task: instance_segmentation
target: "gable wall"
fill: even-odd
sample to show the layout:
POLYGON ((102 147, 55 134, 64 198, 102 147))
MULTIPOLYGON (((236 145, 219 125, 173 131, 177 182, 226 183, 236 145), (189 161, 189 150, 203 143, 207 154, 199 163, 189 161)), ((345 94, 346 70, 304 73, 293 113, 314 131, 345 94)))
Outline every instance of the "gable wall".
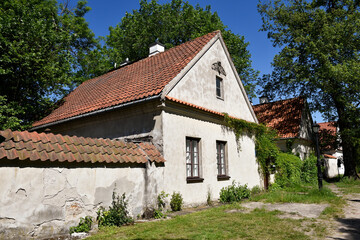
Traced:
POLYGON ((256 185, 262 186, 255 155, 255 147, 254 140, 247 136, 241 137, 238 146, 235 136, 233 132, 226 129, 223 125, 208 121, 169 112, 163 112, 164 142, 164 158, 166 159, 164 171, 164 191, 170 193, 174 191, 181 193, 184 199, 185 205, 194 205, 206 202, 208 192, 210 192, 212 200, 218 199, 221 188, 231 185, 232 181, 240 182, 242 185, 247 183, 250 188, 256 185), (187 183, 186 168, 186 137, 196 138, 200 139, 200 177, 204 178, 203 182, 191 183, 187 183), (228 174, 231 178, 228 180, 217 180, 216 141, 225 141, 226 145, 228 174))
POLYGON ((169 93, 168 96, 219 112, 225 112, 231 115, 248 121, 255 122, 238 83, 233 71, 224 50, 219 38, 210 48, 196 63, 185 75, 169 93), (224 99, 218 99, 216 95, 216 76, 223 78, 224 94, 224 99), (212 64, 217 62, 220 61, 227 75, 225 76, 212 69, 212 64))

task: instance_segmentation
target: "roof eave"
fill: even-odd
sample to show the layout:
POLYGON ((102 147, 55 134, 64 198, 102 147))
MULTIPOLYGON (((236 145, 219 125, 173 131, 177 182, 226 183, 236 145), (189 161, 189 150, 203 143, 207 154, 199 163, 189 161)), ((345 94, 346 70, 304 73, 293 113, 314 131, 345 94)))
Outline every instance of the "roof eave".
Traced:
POLYGON ((63 119, 56 121, 36 126, 30 129, 30 131, 34 131, 40 129, 45 128, 59 124, 67 122, 85 117, 90 116, 96 115, 102 113, 114 110, 125 107, 151 100, 162 97, 161 96, 161 92, 160 94, 154 95, 149 97, 136 100, 117 105, 105 108, 90 112, 78 115, 68 118, 63 119))

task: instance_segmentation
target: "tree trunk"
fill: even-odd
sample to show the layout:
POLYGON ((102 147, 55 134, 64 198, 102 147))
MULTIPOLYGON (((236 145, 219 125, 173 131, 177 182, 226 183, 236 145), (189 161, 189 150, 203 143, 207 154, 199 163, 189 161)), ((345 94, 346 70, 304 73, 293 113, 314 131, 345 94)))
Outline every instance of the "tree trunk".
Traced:
POLYGON ((347 114, 345 114, 345 109, 342 103, 335 100, 335 104, 337 109, 338 117, 338 125, 340 129, 341 143, 342 148, 343 152, 343 158, 344 162, 345 172, 344 176, 356 178, 360 178, 359 177, 356 171, 356 166, 354 153, 355 151, 354 146, 351 135, 348 133, 352 132, 351 125, 348 118, 347 114))

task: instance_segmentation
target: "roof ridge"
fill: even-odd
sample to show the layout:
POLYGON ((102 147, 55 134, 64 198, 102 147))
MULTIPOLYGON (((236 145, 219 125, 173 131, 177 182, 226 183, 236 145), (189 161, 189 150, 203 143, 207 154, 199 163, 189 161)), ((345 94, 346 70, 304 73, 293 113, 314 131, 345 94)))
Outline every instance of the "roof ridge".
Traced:
POLYGON ((91 79, 86 80, 73 91, 64 98, 64 102, 47 116, 33 124, 34 129, 42 128, 51 124, 56 124, 61 120, 65 120, 77 116, 82 117, 81 115, 103 109, 155 96, 161 93, 166 85, 179 74, 206 45, 212 39, 218 34, 222 33, 218 30, 212 32, 173 47, 161 53, 141 59, 133 63, 91 79))

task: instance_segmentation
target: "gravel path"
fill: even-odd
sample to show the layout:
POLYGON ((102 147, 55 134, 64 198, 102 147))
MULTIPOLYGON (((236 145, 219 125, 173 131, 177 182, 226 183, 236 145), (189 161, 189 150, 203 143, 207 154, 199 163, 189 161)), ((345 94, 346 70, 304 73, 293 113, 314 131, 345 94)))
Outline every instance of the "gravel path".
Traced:
MULTIPOLYGON (((331 235, 326 238, 328 240, 360 240, 360 193, 354 194, 348 194, 343 196, 347 203, 344 209, 344 217, 335 220, 331 235)), ((330 185, 331 190, 340 195, 341 194, 335 185, 330 185)))

